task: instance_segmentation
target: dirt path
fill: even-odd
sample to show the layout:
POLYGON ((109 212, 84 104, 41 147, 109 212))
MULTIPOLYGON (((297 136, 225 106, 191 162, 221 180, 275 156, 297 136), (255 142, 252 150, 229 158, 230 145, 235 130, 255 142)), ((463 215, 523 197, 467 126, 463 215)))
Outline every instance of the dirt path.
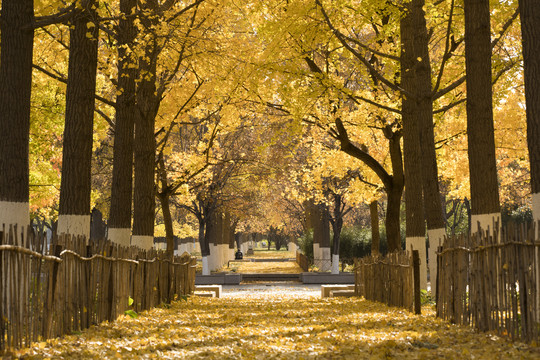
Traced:
POLYGON ((277 284, 270 286, 257 284, 244 287, 225 288, 222 299, 192 297, 168 307, 145 312, 135 319, 123 317, 116 322, 91 328, 80 335, 72 335, 62 339, 40 343, 19 354, 26 358, 105 359, 123 358, 198 359, 438 359, 540 359, 540 350, 506 340, 491 334, 478 334, 469 328, 454 326, 434 318, 432 314, 417 316, 403 310, 389 308, 383 305, 356 298, 319 298, 317 286, 277 284))

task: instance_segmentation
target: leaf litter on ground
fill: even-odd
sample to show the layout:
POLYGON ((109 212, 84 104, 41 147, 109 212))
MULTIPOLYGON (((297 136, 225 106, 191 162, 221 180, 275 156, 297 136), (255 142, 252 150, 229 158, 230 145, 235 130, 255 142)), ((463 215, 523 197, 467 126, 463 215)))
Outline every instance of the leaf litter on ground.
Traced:
POLYGON ((193 296, 186 301, 175 302, 168 308, 158 308, 141 313, 137 318, 122 316, 115 322, 92 327, 81 334, 37 343, 30 348, 19 351, 16 355, 26 359, 114 359, 118 358, 151 359, 404 359, 540 359, 540 349, 526 344, 516 343, 489 333, 478 333, 471 328, 453 325, 436 318, 428 307, 423 308, 424 314, 417 316, 407 311, 358 298, 320 298, 313 295, 302 296, 301 291, 290 295, 286 291, 271 293, 252 291, 240 297, 206 298, 193 296))

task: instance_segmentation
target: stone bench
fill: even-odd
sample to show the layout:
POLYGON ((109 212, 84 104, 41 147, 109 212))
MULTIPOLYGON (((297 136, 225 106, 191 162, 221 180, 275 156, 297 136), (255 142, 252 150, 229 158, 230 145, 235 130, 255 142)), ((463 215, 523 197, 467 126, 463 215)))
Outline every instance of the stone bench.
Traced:
MULTIPOLYGON (((220 298, 221 297, 222 287, 221 285, 196 285, 194 291, 196 294, 194 295, 197 295, 205 293, 212 293, 216 298, 220 298)), ((206 295, 201 295, 204 296, 206 295)))
POLYGON ((327 297, 340 296, 345 296, 340 294, 339 291, 344 291, 351 292, 351 290, 353 295, 354 295, 355 285, 321 285, 321 297, 323 298, 327 297))
POLYGON ((194 292, 193 296, 204 297, 215 297, 215 293, 213 292, 194 292))
POLYGON ((355 296, 355 291, 353 290, 331 290, 329 294, 329 297, 351 297, 355 296))

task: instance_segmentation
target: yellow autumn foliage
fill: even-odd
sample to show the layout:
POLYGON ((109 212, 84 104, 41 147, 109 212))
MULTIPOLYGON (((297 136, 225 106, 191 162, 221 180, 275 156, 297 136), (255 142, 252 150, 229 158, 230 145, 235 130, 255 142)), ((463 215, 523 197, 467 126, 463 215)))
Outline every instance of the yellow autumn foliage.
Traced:
POLYGON ((539 359, 540 350, 520 343, 514 343, 492 334, 478 333, 470 328, 453 325, 436 318, 424 307, 424 315, 417 316, 407 311, 367 301, 362 298, 320 298, 312 291, 310 296, 298 291, 293 294, 258 291, 246 293, 240 297, 206 298, 192 297, 187 300, 174 303, 168 308, 160 308, 140 314, 139 318, 121 317, 115 322, 93 327, 81 334, 35 344, 32 348, 20 351, 17 355, 29 359, 114 359, 118 358, 137 359, 390 359, 539 359))

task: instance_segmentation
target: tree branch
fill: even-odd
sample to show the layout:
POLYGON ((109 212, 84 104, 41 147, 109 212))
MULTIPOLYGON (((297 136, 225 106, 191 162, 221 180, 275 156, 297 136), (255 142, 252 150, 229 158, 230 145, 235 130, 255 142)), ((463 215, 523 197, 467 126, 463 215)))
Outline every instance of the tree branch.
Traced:
POLYGON ((507 31, 519 15, 519 8, 516 8, 515 12, 512 15, 508 20, 503 26, 500 32, 498 37, 494 39, 491 43, 492 49, 495 48, 507 31))
POLYGON ((81 9, 76 8, 76 0, 72 4, 62 9, 57 13, 50 15, 35 17, 32 27, 35 29, 45 27, 54 24, 62 23, 64 24, 68 21, 75 15, 81 12, 81 9))
POLYGON ((392 177, 382 166, 379 162, 366 152, 356 146, 351 142, 349 138, 346 130, 340 118, 336 118, 335 122, 336 128, 335 132, 339 141, 341 145, 341 150, 350 155, 360 160, 370 168, 377 175, 384 185, 386 189, 392 189, 392 177))
MULTIPOLYGON (((67 84, 68 80, 64 77, 53 73, 45 69, 38 65, 34 64, 33 63, 33 68, 56 80, 65 84, 67 84)), ((116 108, 116 103, 112 101, 102 97, 99 95, 95 94, 95 99, 101 101, 101 102, 114 108, 116 108)))
POLYGON ((363 56, 357 51, 345 40, 345 36, 333 25, 320 0, 315 0, 316 3, 320 8, 325 21, 338 40, 342 43, 342 45, 350 51, 369 71, 373 73, 375 77, 390 88, 403 94, 410 98, 415 98, 414 94, 410 93, 404 89, 392 82, 387 79, 374 68, 367 59, 363 56))

